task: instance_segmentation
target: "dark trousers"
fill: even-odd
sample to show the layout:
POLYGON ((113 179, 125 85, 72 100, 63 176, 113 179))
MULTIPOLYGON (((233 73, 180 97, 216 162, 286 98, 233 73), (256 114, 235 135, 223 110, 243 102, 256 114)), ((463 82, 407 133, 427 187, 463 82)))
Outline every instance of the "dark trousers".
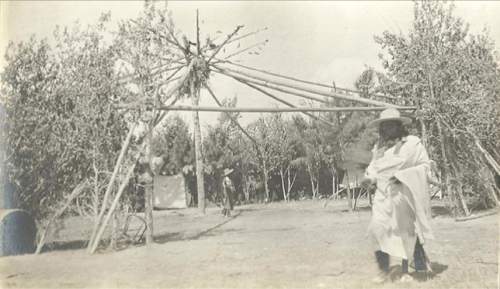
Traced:
MULTIPOLYGON (((414 255, 415 271, 427 271, 426 257, 425 252, 418 238, 415 245, 414 255)), ((389 271, 390 257, 387 253, 380 251, 375 251, 375 255, 379 269, 384 272, 388 273, 389 271)), ((402 273, 408 273, 408 260, 403 259, 402 264, 402 273)))

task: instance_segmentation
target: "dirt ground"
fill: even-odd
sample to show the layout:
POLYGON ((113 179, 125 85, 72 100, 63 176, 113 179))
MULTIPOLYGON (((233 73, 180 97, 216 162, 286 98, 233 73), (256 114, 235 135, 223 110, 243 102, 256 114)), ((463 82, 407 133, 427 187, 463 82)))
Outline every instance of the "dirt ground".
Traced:
MULTIPOLYGON (((436 274, 428 281, 417 280, 407 283, 393 282, 380 285, 371 284, 371 279, 376 272, 372 249, 365 234, 371 213, 367 207, 352 213, 344 211, 346 205, 343 201, 330 202, 325 208, 322 201, 303 201, 297 202, 237 206, 232 218, 222 218, 219 209, 210 208, 204 217, 194 209, 155 211, 155 233, 156 243, 150 246, 133 246, 121 251, 104 250, 91 256, 83 249, 85 237, 90 229, 90 224, 74 219, 68 219, 56 238, 67 242, 67 246, 40 254, 0 258, 0 284, 2 288, 277 288, 498 288, 498 259, 499 231, 498 214, 459 223, 447 216, 436 216, 433 220, 436 240, 425 245, 436 274)), ((393 260, 394 277, 400 270, 400 260, 393 260)))

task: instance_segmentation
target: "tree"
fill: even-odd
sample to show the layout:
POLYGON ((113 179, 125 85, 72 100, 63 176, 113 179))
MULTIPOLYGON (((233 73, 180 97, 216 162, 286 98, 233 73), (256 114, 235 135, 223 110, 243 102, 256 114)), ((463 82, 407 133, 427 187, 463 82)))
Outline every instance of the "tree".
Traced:
POLYGON ((194 160, 191 136, 189 132, 188 126, 184 120, 178 116, 172 116, 167 118, 163 124, 156 131, 153 141, 152 147, 153 155, 158 156, 162 156, 165 164, 161 169, 162 173, 169 175, 174 175, 180 173, 185 166, 193 164, 194 160))
POLYGON ((465 191, 471 191, 486 203, 493 204, 498 198, 491 173, 485 178, 471 172, 481 171, 491 163, 485 160, 492 155, 486 151, 498 151, 498 100, 500 89, 500 75, 493 43, 485 32, 479 35, 472 35, 463 20, 453 15, 454 7, 453 3, 424 1, 415 3, 413 25, 407 35, 398 35, 386 31, 375 39, 387 53, 381 56, 388 80, 384 87, 394 95, 399 95, 404 101, 418 106, 417 116, 424 143, 428 146, 431 157, 439 162, 447 192, 456 198, 457 205, 467 215, 469 211, 463 195, 465 191))
POLYGON ((114 103, 120 100, 124 94, 115 78, 113 69, 115 58, 113 51, 104 40, 105 25, 109 19, 109 15, 103 15, 97 24, 84 28, 76 25, 70 29, 57 28, 54 33, 55 43, 54 47, 50 47, 45 40, 38 41, 33 37, 27 42, 11 43, 6 54, 7 66, 2 74, 2 92, 5 97, 2 101, 7 111, 8 171, 10 181, 15 184, 21 200, 21 206, 31 212, 39 221, 47 218, 76 186, 86 180, 91 180, 92 189, 83 190, 83 197, 79 199, 86 205, 90 203, 93 210, 99 201, 99 193, 119 148, 123 129, 126 127, 124 119, 113 108, 114 103))

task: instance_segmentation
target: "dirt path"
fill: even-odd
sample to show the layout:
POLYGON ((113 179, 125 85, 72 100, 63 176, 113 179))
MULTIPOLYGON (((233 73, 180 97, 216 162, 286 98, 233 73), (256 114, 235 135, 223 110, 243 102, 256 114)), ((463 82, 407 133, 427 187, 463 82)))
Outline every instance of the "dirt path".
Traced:
MULTIPOLYGON (((370 217, 368 210, 352 213, 342 212, 343 203, 330 203, 325 209, 322 202, 305 201, 286 204, 254 205, 237 207, 233 219, 224 219, 216 209, 210 209, 205 217, 190 209, 155 213, 155 227, 157 243, 149 247, 144 246, 131 248, 118 252, 104 252, 90 256, 83 250, 50 251, 39 256, 32 255, 0 258, 0 277, 2 288, 18 287, 25 288, 250 288, 492 288, 497 288, 498 268, 498 214, 465 222, 456 222, 449 218, 435 218, 433 222, 438 240, 425 245, 434 267, 439 273, 431 280, 406 284, 390 283, 377 287, 369 282, 375 271, 373 253, 364 233, 370 217)), ((88 229, 80 227, 80 234, 88 229)))

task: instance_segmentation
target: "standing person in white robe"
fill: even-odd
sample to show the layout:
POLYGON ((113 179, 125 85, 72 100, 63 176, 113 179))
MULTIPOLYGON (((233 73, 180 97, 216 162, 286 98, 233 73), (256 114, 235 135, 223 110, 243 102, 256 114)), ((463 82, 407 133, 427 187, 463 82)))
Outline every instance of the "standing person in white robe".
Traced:
POLYGON ((367 169, 362 184, 367 187, 372 187, 375 191, 372 209, 372 217, 369 227, 369 233, 374 241, 376 248, 375 254, 380 273, 373 281, 379 283, 389 280, 389 268, 390 256, 401 258, 403 274, 400 281, 408 281, 412 279, 408 272, 408 261, 414 261, 416 271, 429 271, 428 261, 422 245, 429 239, 434 239, 429 222, 430 218, 430 201, 427 178, 430 170, 430 161, 425 148, 418 137, 409 135, 404 126, 412 121, 408 118, 402 117, 396 109, 389 108, 381 112, 380 118, 369 124, 378 126, 379 132, 379 139, 373 150, 372 160, 367 169))

